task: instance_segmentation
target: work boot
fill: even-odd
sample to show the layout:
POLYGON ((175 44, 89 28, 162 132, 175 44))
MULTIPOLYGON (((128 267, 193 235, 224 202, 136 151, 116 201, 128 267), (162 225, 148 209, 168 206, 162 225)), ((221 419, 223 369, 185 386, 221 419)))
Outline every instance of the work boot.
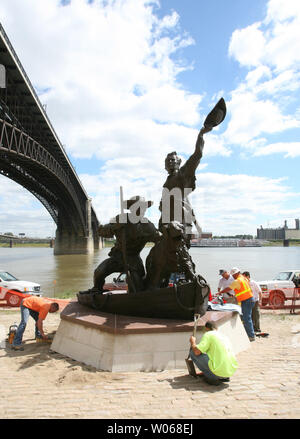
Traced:
POLYGON ((205 376, 203 376, 204 381, 208 384, 211 385, 218 386, 220 385, 220 381, 218 380, 212 380, 208 378, 205 376))
POLYGON ((24 349, 24 347, 20 345, 15 345, 17 346, 12 345, 11 348, 12 350, 19 351, 23 351, 24 349))
POLYGON ((47 338, 49 339, 45 339, 38 337, 36 339, 36 343, 52 343, 53 339, 47 338))

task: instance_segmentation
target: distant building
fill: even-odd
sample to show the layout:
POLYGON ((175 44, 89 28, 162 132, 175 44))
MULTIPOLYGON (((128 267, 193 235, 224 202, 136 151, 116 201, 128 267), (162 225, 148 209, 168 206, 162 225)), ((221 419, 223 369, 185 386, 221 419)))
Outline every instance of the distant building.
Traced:
POLYGON ((208 239, 212 238, 213 234, 212 236, 212 233, 208 232, 202 232, 201 237, 201 239, 208 239))
POLYGON ((287 225, 287 221, 285 219, 284 225, 283 227, 275 228, 263 228, 262 226, 258 229, 257 230, 257 239, 270 240, 281 240, 300 239, 300 234, 299 219, 295 219, 295 228, 293 229, 289 229, 287 225))
POLYGON ((199 237, 198 233, 196 234, 192 234, 191 239, 206 239, 212 238, 212 236, 213 236, 211 232, 202 232, 200 238, 199 237))

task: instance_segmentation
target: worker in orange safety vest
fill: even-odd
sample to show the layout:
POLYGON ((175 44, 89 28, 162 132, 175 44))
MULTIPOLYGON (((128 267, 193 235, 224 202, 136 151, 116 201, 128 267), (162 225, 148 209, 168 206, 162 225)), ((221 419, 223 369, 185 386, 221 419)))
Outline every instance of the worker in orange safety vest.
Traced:
POLYGON ((245 329, 250 341, 255 341, 255 335, 252 318, 252 309, 254 305, 254 301, 252 292, 247 278, 243 276, 238 268, 235 267, 231 269, 230 274, 233 276, 234 280, 228 287, 220 291, 218 294, 223 294, 229 292, 230 290, 234 290, 237 301, 241 304, 242 312, 242 318, 245 329))

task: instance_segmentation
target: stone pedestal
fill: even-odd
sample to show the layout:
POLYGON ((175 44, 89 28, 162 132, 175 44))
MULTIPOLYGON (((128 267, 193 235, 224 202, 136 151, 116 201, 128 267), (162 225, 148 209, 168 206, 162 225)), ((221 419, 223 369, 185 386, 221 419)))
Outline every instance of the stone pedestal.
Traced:
MULTIPOLYGON (((167 369, 186 368, 185 360, 189 350, 189 338, 193 331, 193 322, 177 320, 130 317, 104 313, 91 309, 80 304, 76 301, 71 301, 62 312, 60 325, 51 346, 52 350, 101 370, 116 372, 139 371, 159 371, 167 369)), ((233 346, 234 352, 238 353, 247 349, 250 344, 239 315, 234 312, 223 312, 209 311, 198 321, 197 343, 203 334, 205 322, 210 319, 216 322, 219 330, 230 338, 233 346)))

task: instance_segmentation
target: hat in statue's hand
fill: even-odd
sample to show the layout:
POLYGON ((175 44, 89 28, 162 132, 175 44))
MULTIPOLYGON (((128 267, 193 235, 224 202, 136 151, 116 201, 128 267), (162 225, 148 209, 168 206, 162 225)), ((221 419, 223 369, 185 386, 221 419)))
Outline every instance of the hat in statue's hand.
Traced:
POLYGON ((220 124, 224 119, 226 115, 226 106, 225 102, 223 98, 221 98, 210 113, 207 116, 204 122, 204 127, 214 127, 220 124))

